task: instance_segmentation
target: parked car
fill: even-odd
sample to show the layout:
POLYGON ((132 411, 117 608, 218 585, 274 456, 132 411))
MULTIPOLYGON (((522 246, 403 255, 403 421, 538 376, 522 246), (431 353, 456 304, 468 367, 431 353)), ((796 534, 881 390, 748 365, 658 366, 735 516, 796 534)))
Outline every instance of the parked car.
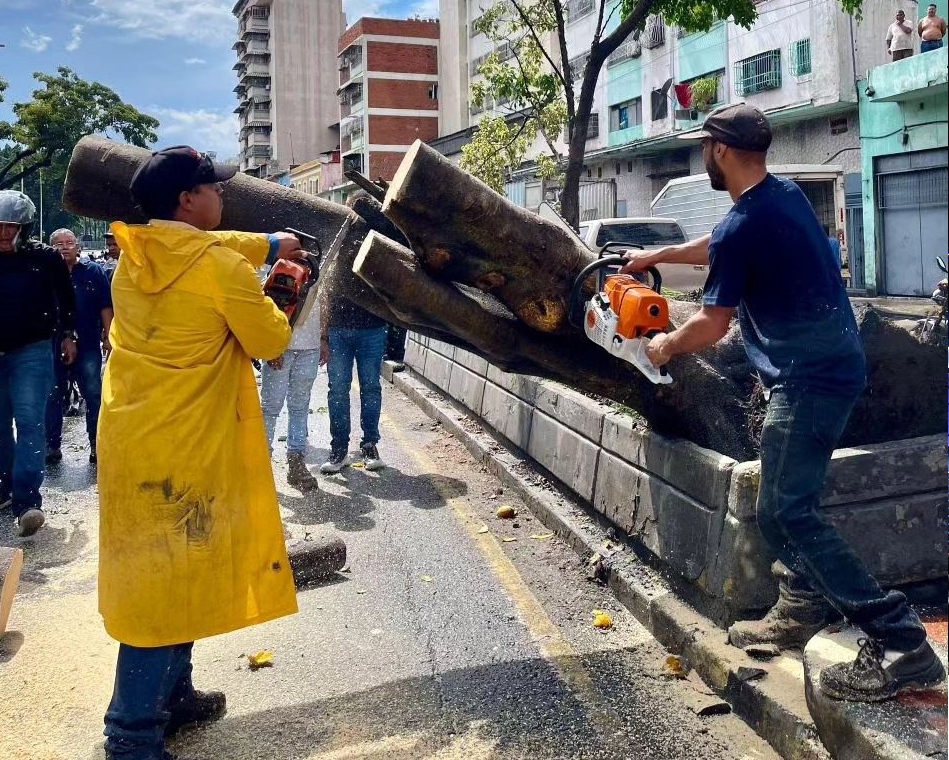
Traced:
MULTIPOLYGON (((646 251, 686 242, 687 238, 682 228, 675 219, 651 217, 626 217, 602 219, 580 222, 579 233, 584 242, 594 253, 599 253, 608 243, 629 243, 642 246, 646 251)), ((658 268, 662 277, 663 288, 683 292, 704 288, 708 267, 688 264, 662 264, 658 268)))

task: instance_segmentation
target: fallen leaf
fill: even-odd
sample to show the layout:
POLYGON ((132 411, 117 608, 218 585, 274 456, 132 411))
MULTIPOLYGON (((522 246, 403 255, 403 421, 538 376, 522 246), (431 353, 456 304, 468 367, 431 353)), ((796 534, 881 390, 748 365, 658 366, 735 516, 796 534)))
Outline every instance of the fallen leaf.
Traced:
POLYGON ((489 528, 485 525, 481 525, 483 526, 476 532, 479 534, 489 533, 489 528))
POLYGON ((685 678, 687 675, 685 666, 681 657, 674 655, 668 655, 664 662, 664 668, 665 673, 676 678, 685 678))
POLYGON ((517 541, 517 537, 503 537, 501 542, 513 542, 517 541))
POLYGON ((256 670, 265 667, 272 667, 273 665, 274 653, 269 650, 262 650, 254 654, 247 656, 248 661, 251 669, 256 670))
POLYGON ((428 575, 422 575, 421 577, 421 581, 425 583, 432 583, 434 582, 434 578, 428 575))
POLYGON ((536 540, 546 540, 554 537, 555 533, 548 533, 546 534, 532 534, 529 538, 536 540))
POLYGON ((356 469, 361 469, 365 467, 365 463, 361 462, 355 462, 351 464, 351 466, 356 469))
POLYGON ((496 516, 500 519, 512 519, 516 516, 517 512, 513 506, 509 505, 502 505, 497 509, 496 516))
POLYGON ((367 592, 367 590, 365 589, 356 589, 355 593, 360 595, 368 593, 367 592))
POLYGON ((599 629, 608 629, 612 627, 613 623, 611 616, 604 612, 598 610, 594 612, 593 626, 599 629))

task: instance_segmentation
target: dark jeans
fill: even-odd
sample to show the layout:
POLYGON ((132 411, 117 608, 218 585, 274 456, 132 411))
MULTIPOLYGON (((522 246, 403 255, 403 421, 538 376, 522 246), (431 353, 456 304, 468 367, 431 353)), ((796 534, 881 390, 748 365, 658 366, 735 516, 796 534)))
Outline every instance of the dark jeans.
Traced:
POLYGON ((12 495, 12 515, 17 518, 29 509, 41 507, 42 501, 40 490, 45 474, 45 435, 44 414, 52 378, 52 353, 49 341, 43 340, 11 352, 0 355, 0 503, 12 495), (12 431, 15 421, 17 434, 15 439, 12 431))
POLYGON ((193 643, 145 649, 120 643, 113 696, 105 717, 105 747, 109 760, 161 760, 164 749, 164 729, 173 708, 193 692, 191 658, 193 643))
POLYGON ((101 402, 101 378, 102 356, 98 346, 94 349, 80 350, 75 362, 68 366, 64 364, 57 350, 53 350, 54 385, 47 402, 45 415, 46 423, 46 443, 49 448, 59 449, 62 441, 64 403, 69 373, 76 379, 81 394, 86 404, 86 428, 90 444, 95 445, 98 419, 101 402))
POLYGON ((923 40, 921 43, 920 53, 924 53, 939 49, 943 47, 943 40, 923 40))
POLYGON ((380 376, 382 359, 386 344, 386 327, 364 329, 338 328, 330 327, 329 332, 330 354, 327 367, 328 383, 328 403, 330 420, 331 446, 333 452, 344 452, 348 450, 351 430, 350 407, 350 393, 353 365, 355 361, 359 381, 360 401, 360 422, 363 434, 360 446, 375 445, 380 441, 379 424, 382 401, 382 394, 380 376))
POLYGON ((772 393, 762 433, 761 450, 761 476, 757 520, 762 533, 779 559, 806 584, 823 595, 834 608, 873 638, 881 640, 890 648, 905 651, 918 647, 926 638, 925 630, 903 594, 897 591, 884 592, 853 550, 819 510, 820 496, 832 453, 844 429, 856 399, 853 395, 840 396, 814 393, 798 389, 788 390, 775 389, 772 393))
POLYGON ((913 50, 909 49, 904 49, 902 50, 897 50, 892 52, 892 61, 894 62, 902 60, 913 56, 913 50))

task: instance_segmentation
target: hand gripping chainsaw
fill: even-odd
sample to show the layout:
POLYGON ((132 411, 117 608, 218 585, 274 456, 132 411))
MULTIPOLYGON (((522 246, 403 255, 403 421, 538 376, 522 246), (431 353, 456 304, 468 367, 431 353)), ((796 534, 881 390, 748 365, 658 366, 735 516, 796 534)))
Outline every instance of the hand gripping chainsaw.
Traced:
POLYGON ((316 237, 292 228, 284 230, 297 237, 303 247, 309 251, 315 248, 317 253, 308 252, 303 259, 296 260, 278 259, 273 265, 264 284, 264 293, 273 300, 280 310, 286 314, 291 328, 306 315, 312 306, 312 299, 308 298, 311 292, 315 295, 314 286, 318 279, 322 253, 316 237))
MULTIPOLYGON (((618 270, 626 261, 622 255, 602 255, 616 245, 609 245, 604 248, 600 258, 583 269, 575 280, 571 296, 570 321, 577 327, 582 327, 587 337, 613 355, 633 365, 655 384, 667 384, 673 382, 665 367, 655 368, 646 355, 646 346, 650 338, 668 328, 669 323, 668 304, 661 294, 661 276, 653 266, 646 270, 653 280, 653 287, 649 286, 632 275, 618 274, 618 270), (589 300, 583 301, 583 284, 594 271, 598 275, 596 292, 589 300)), ((622 249, 634 247, 624 243, 622 249)))

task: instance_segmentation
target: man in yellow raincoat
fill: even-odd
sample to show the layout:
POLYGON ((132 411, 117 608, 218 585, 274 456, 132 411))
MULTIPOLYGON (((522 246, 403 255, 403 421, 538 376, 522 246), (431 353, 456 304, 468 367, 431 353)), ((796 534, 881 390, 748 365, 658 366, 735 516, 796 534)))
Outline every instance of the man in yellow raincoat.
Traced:
POLYGON ((98 438, 100 505, 99 608, 109 634, 120 642, 113 698, 105 718, 106 754, 109 760, 168 760, 163 738, 187 723, 215 718, 224 713, 224 694, 195 692, 191 682, 191 650, 193 641, 292 614, 297 610, 294 585, 287 556, 251 357, 268 360, 282 355, 292 337, 286 317, 262 291, 254 269, 269 260, 302 256, 297 239, 285 233, 266 235, 209 232, 221 222, 221 183, 233 177, 236 168, 219 166, 191 148, 181 146, 157 152, 137 170, 129 190, 150 221, 147 225, 112 224, 112 231, 123 252, 112 283, 115 316, 110 335, 113 351, 105 373, 98 438))

